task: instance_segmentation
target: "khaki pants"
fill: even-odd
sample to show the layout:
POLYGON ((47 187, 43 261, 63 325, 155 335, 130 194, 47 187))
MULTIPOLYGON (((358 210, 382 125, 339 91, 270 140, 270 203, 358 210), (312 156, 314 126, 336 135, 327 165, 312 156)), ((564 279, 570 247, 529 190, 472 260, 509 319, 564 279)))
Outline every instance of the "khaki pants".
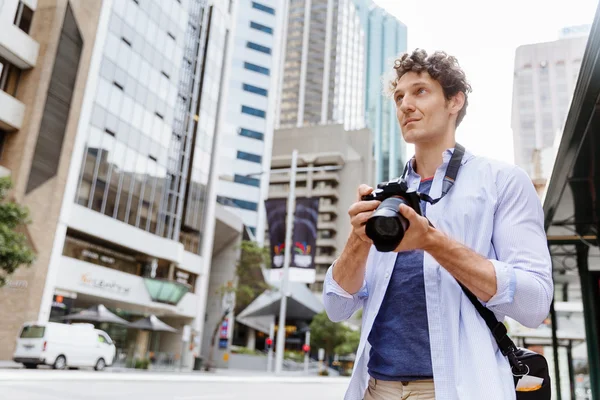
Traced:
POLYGON ((363 400, 435 400, 434 384, 432 380, 425 380, 409 382, 391 381, 382 381, 371 377, 363 400))

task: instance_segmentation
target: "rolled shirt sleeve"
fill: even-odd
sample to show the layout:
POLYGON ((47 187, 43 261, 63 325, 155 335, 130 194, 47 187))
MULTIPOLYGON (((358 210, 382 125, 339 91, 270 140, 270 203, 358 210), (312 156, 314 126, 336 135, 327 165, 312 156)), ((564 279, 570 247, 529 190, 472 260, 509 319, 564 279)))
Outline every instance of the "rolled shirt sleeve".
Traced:
MULTIPOLYGON (((333 277, 333 267, 337 264, 337 259, 329 268, 326 274, 323 289, 323 300, 326 312, 330 319, 335 322, 346 320, 351 317, 354 313, 363 306, 365 300, 369 296, 367 281, 363 279, 363 284, 359 291, 353 294, 349 293, 338 284, 333 277)), ((367 261, 367 270, 375 251, 372 246, 367 261)))

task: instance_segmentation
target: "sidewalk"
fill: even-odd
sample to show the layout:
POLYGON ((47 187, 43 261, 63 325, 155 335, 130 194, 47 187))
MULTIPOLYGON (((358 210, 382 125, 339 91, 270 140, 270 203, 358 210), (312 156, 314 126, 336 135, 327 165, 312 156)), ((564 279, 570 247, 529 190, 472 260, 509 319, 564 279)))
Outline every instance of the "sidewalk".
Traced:
POLYGON ((19 363, 16 363, 12 361, 8 360, 0 360, 0 369, 22 369, 23 367, 23 365, 19 363))

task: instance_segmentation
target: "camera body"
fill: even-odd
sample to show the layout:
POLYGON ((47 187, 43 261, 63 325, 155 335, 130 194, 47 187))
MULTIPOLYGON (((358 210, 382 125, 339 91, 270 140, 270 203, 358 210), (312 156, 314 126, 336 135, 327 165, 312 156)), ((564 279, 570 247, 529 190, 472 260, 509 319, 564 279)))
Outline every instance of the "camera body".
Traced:
POLYGON ((407 219, 399 213, 399 206, 403 203, 415 210, 418 215, 422 215, 420 204, 420 197, 417 191, 413 191, 409 192, 407 183, 404 179, 400 178, 395 180, 378 184, 377 188, 369 195, 361 196, 363 201, 377 200, 382 202, 381 203, 366 223, 366 234, 373 242, 378 251, 383 252, 393 251, 400 243, 404 236, 405 231, 409 228, 409 223, 407 219))

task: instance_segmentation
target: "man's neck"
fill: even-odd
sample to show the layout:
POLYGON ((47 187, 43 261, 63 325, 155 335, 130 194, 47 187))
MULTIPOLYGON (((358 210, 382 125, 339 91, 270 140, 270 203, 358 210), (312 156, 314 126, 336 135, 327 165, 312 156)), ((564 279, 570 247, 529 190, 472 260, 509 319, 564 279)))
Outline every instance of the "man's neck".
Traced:
POLYGON ((415 145, 415 156, 416 172, 423 178, 429 178, 434 176, 437 169, 443 162, 443 155, 444 151, 455 146, 455 141, 454 136, 445 140, 428 143, 420 143, 415 145))

